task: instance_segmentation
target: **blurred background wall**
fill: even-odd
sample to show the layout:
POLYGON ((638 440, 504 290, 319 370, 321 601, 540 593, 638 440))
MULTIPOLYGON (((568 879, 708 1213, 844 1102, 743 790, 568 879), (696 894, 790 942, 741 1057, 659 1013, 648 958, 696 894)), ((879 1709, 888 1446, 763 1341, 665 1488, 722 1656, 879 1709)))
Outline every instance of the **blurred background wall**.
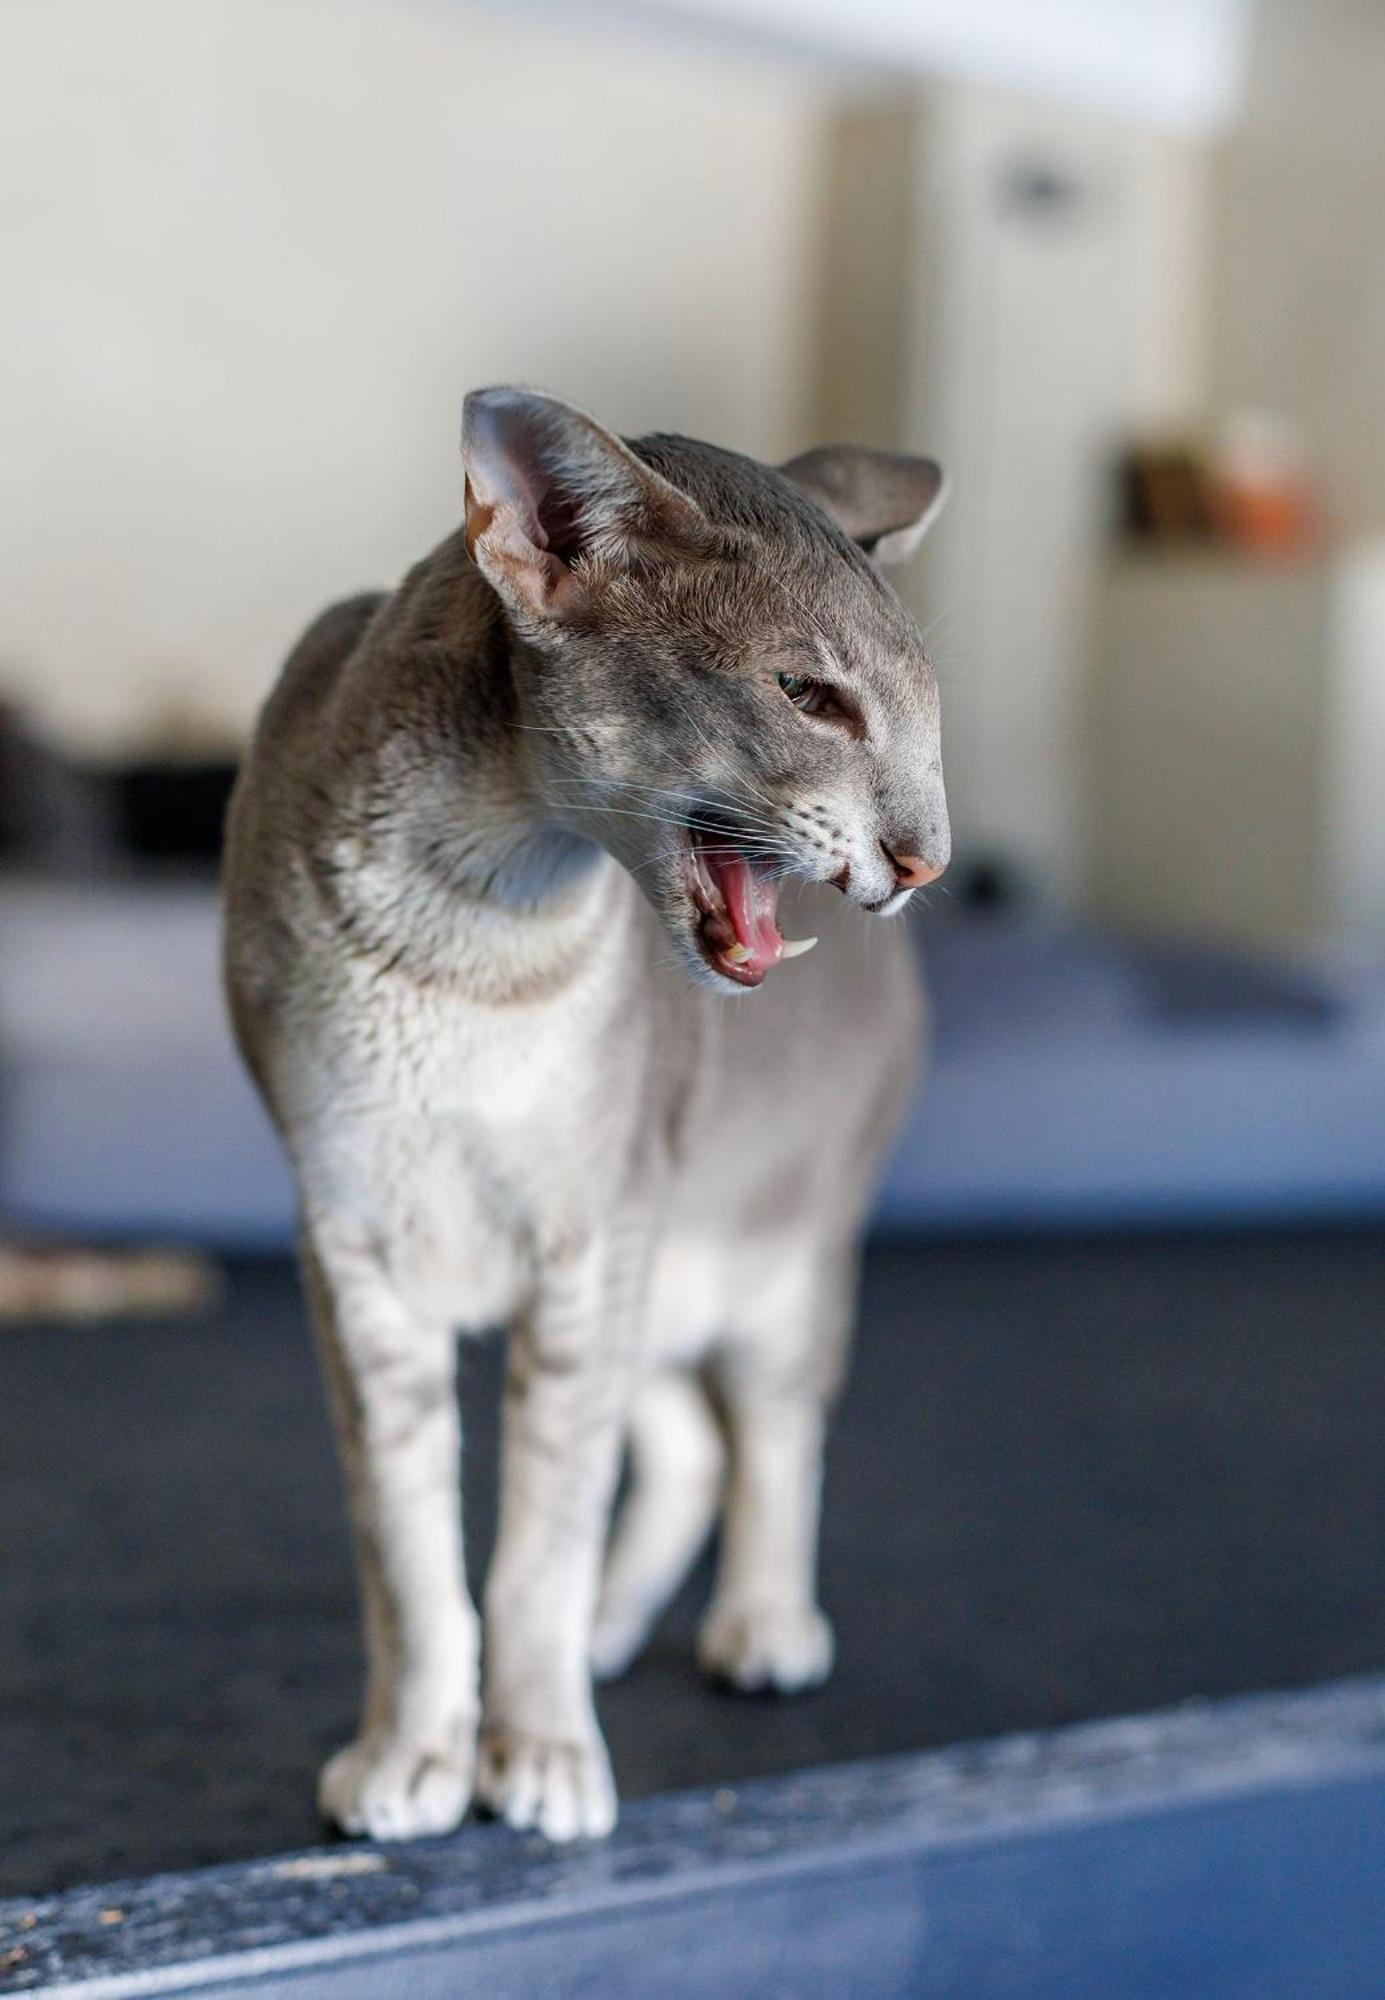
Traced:
MULTIPOLYGON (((1240 1135, 1239 1186, 1301 1187, 1310 1127, 1318 1187, 1385 1193, 1373 1118, 1385 1118, 1385 825, 1377 774, 1385 765, 1385 248, 1375 219, 1385 188, 1385 14, 1359 0, 710 0, 484 4, 479 0, 11 0, 0 15, 0 167, 6 304, 0 403, 0 848, 12 861, 0 915, 0 1072, 11 1071, 0 1149, 0 1197, 35 1215, 111 1153, 100 1127, 186 1192, 214 1055, 222 1098, 239 1089, 215 1001, 213 865, 224 786, 257 707, 294 635, 331 597, 391 580, 453 527, 459 506, 457 418, 468 385, 514 377, 567 393, 625 432, 677 428, 773 459, 833 436, 936 451, 953 471, 953 499, 924 557, 900 582, 939 664, 956 859, 928 941, 948 1063, 961 1047, 1010 1108, 938 1094, 929 1174, 944 1176, 990 1119, 996 1148, 971 1160, 968 1202, 1028 1158, 1001 1207, 1036 1212, 1075 1159, 1072 1200, 1125 1174, 1230 1200, 1227 1148, 1199 1119, 1240 1135), (72 995, 114 993, 147 1045, 187 1052, 187 1127, 178 1146, 142 1123, 138 1105, 179 1095, 134 1086, 137 1034, 122 1044, 123 1108, 93 1112, 98 1035, 72 995), (1091 1043, 1108 1030, 1100 1121, 1071 1122, 1099 1085, 1054 1054, 1091 1043), (1178 1102, 1182 1123, 1151 1149, 1148 1105, 1178 1102), (154 951, 184 968, 171 991, 150 984, 154 951), (64 1107, 29 1088, 40 1057, 64 1107)), ((259 1126, 206 1164, 205 1212, 236 1157, 248 1186, 270 1157, 259 1126)))
POLYGON ((1307 8, 1288 0, 1258 0, 1240 111, 1216 154, 1211 312, 1212 384, 1218 398, 1276 408, 1292 416, 1310 439, 1332 520, 1343 533, 1379 533, 1385 521, 1385 459, 1379 444, 1385 404, 1385 235, 1378 224, 1385 198, 1385 148, 1381 134, 1381 81, 1385 71, 1385 11, 1370 0, 1326 0, 1307 8))
POLYGON ((52 727, 92 745, 129 747, 173 704, 234 735, 244 731, 292 635, 331 597, 394 578, 457 518, 459 398, 466 387, 497 378, 536 381, 584 401, 626 428, 686 428, 773 456, 800 445, 807 399, 819 92, 780 66, 593 28, 575 9, 542 18, 434 0, 17 0, 0 23, 0 180, 7 190, 6 271, 13 309, 0 376, 0 541, 4 564, 0 673, 52 727))
POLYGON ((330 596, 396 576, 455 516, 457 403, 465 385, 506 375, 561 388, 625 429, 682 428, 773 457, 829 434, 930 446, 958 470, 956 497, 929 563, 905 586, 934 637, 947 685, 951 784, 964 848, 1003 860, 1040 895, 1072 908, 1092 886, 1101 776, 1090 768, 1089 637, 1117 441, 1192 427, 1218 406, 1268 403, 1310 433, 1334 515, 1357 531, 1370 526, 1382 475, 1355 413, 1378 391, 1385 296, 1367 192, 1385 176, 1370 119, 1383 30, 1368 5, 1247 8, 1232 1, 866 6, 502 7, 448 0, 18 0, 5 11, 0 132, 11 313, 0 405, 8 447, 0 484, 0 676, 48 732, 100 753, 132 751, 161 729, 238 740, 292 634, 330 596), (1343 287, 1358 301, 1341 341, 1343 287))

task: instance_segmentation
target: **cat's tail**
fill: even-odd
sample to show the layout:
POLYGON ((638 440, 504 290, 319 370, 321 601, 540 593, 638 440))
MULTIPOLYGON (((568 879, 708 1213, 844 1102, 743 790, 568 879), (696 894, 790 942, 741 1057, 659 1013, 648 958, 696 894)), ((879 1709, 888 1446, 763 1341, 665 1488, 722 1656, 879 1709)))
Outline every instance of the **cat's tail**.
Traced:
POLYGON ((610 1542, 593 1632, 591 1658, 594 1675, 605 1680, 623 1673, 642 1648, 657 1617, 676 1592, 709 1537, 716 1519, 726 1472, 726 1451, 720 1427, 702 1384, 689 1372, 669 1371, 652 1376, 637 1390, 628 1424, 629 1481, 610 1542))

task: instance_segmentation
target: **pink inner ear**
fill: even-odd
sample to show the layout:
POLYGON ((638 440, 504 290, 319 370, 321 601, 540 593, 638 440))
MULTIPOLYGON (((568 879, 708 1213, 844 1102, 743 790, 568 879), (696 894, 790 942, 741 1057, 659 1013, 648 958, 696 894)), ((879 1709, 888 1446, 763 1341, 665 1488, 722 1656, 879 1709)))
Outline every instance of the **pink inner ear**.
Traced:
POLYGON ((477 543, 490 527, 494 516, 494 507, 477 498, 471 480, 468 476, 464 482, 465 540, 468 554, 474 562, 477 558, 477 543))
MULTIPOLYGON (((536 543, 529 523, 520 518, 520 509, 508 498, 490 502, 480 498, 470 478, 465 481, 465 538, 468 555, 498 584, 502 582, 536 611, 552 614, 561 610, 575 583, 571 572, 556 554, 536 543)), ((542 535, 543 529, 534 521, 531 528, 542 535)))
POLYGON ((548 551, 563 564, 569 563, 582 551, 582 500, 576 486, 580 473, 571 450, 556 433, 552 418, 545 410, 515 401, 482 402, 471 418, 468 443, 471 468, 469 480, 481 505, 494 508, 508 503, 517 529, 536 549, 548 551), (568 483, 555 468, 567 460, 568 483))
POLYGON ((572 569, 579 556, 596 547, 617 561, 623 548, 684 534, 691 540, 702 520, 693 503, 643 468, 621 441, 579 412, 557 402, 519 390, 499 388, 474 392, 466 401, 463 440, 467 486, 467 548, 495 583, 521 593, 534 608, 554 612, 579 588, 572 569))

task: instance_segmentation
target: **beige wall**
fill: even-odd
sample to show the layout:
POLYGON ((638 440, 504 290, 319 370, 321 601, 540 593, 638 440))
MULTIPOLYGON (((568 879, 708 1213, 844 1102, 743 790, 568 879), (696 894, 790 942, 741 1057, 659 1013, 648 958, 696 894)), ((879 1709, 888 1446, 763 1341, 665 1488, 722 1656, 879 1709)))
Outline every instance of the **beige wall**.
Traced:
POLYGON ((18 688, 52 724, 92 744, 115 743, 171 699, 198 707, 232 730, 244 726, 295 631, 331 596, 390 578, 449 529, 458 508, 456 429, 465 386, 511 376, 566 391, 623 429, 680 428, 772 455, 809 443, 810 340, 802 307, 815 256, 820 87, 813 73, 656 40, 427 0, 9 0, 0 15, 0 154, 6 294, 0 401, 0 687, 18 688))
POLYGON ((1346 533, 1385 528, 1385 63, 1385 6, 1374 0, 1260 0, 1254 19, 1243 117, 1225 144, 1221 164, 1214 311, 1216 388, 1223 403, 1260 404, 1287 412, 1299 422, 1319 463, 1333 515, 1346 533))
POLYGON ((923 563, 904 580, 907 599, 931 632, 943 691, 945 754, 957 847, 1007 857, 1054 904, 1077 903, 1088 878, 1091 836, 1085 791, 1092 596, 1106 542, 1115 449, 1133 434, 1189 423, 1204 404, 1206 142, 986 91, 955 89, 929 95, 919 120, 915 172, 917 242, 902 431, 936 449, 955 473, 954 493, 923 563), (1071 201, 1036 209, 1015 198, 1016 176, 1038 167, 1072 190, 1071 201))

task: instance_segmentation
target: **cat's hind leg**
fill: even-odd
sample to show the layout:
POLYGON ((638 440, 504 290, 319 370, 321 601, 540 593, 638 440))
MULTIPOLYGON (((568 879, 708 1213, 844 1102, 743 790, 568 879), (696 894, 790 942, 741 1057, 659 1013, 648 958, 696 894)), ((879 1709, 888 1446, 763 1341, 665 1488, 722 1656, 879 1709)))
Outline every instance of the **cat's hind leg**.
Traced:
POLYGON ((635 1395, 628 1426, 628 1482, 607 1555, 592 1640, 592 1670, 601 1679, 623 1674, 643 1646, 659 1614, 675 1594, 713 1529, 723 1485, 726 1457, 721 1431, 706 1393, 694 1373, 671 1369, 647 1378, 635 1395))
POLYGON ((741 1322, 715 1358, 715 1384, 727 1427, 730 1455, 715 1593, 699 1634, 698 1658, 708 1673, 745 1691, 797 1692, 826 1680, 835 1657, 832 1629, 817 1603, 816 1568, 823 1448, 828 1408, 844 1357, 854 1293, 855 1243, 823 1245, 788 1243, 760 1270, 759 1282, 742 1286, 741 1322))

